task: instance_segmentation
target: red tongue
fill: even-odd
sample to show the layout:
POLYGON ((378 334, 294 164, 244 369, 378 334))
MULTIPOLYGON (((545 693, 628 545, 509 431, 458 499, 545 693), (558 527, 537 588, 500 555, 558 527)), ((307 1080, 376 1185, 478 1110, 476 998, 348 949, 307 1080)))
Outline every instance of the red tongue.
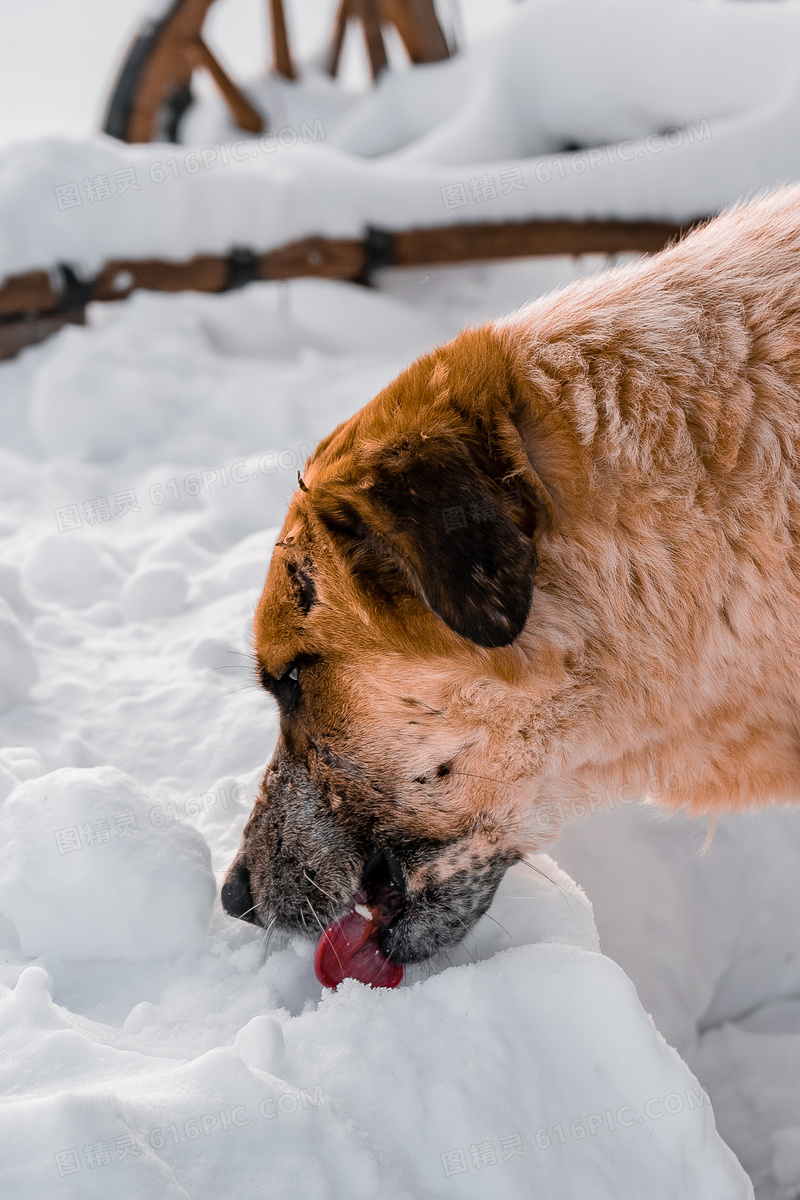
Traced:
POLYGON ((382 954, 379 947, 380 928, 371 916, 367 917, 366 897, 362 891, 355 896, 351 907, 346 914, 329 924, 319 939, 315 954, 315 969, 318 980, 326 987, 335 988, 346 978, 353 978, 373 987, 395 988, 403 979, 403 966, 389 961, 382 954))

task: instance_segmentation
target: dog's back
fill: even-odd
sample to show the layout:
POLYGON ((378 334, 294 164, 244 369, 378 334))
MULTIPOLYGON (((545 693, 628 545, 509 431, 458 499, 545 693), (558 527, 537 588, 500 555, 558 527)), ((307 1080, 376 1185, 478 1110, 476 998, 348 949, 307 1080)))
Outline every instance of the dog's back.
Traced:
MULTIPOLYGON (((595 736, 632 749, 625 755, 628 775, 642 786, 642 770, 662 779, 682 762, 686 781, 672 789, 672 801, 713 807, 797 794, 800 772, 797 741, 800 671, 800 187, 792 187, 731 211, 657 257, 588 279, 533 304, 496 326, 511 348, 523 357, 532 392, 526 439, 531 459, 557 503, 558 518, 541 543, 532 623, 559 633, 577 644, 597 702, 595 736)), ((618 778, 619 758, 609 770, 618 778)))

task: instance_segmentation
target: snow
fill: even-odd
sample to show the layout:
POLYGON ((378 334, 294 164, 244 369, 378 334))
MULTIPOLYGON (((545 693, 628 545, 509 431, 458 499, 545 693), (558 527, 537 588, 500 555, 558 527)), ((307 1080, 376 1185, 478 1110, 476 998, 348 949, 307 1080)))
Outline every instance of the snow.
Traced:
MULTIPOLYGON (((678 1195, 714 1200, 750 1194, 735 1160, 714 1133, 711 1108, 695 1079, 654 1030, 621 970, 598 953, 586 898, 542 855, 535 865, 548 872, 561 891, 521 865, 510 870, 492 909, 501 925, 510 924, 515 950, 485 917, 475 931, 471 952, 477 961, 453 968, 435 961, 431 977, 390 995, 352 983, 320 999, 311 966, 312 945, 296 943, 264 962, 259 941, 219 929, 217 951, 192 963, 192 1055, 175 1045, 186 1016, 188 970, 176 968, 159 1003, 139 1001, 121 1026, 75 1014, 51 999, 52 980, 40 965, 26 967, 0 1001, 0 1034, 7 1079, 16 1101, 0 1112, 4 1152, 0 1180, 12 1195, 143 1195, 224 1197, 268 1180, 270 1196, 349 1197, 485 1196, 556 1195, 562 1187, 592 1199, 618 1197, 621 1185, 659 1200, 678 1195), (85 1165, 76 1189, 56 1168, 72 1150, 85 1165), (133 1155, 117 1160, 125 1139, 133 1140, 133 1155), (497 995, 508 997, 499 1020, 497 995)), ((95 984, 122 979, 118 963, 95 970, 95 984)))
POLYGON ((124 586, 121 595, 121 605, 126 616, 131 620, 145 621, 153 617, 175 614, 181 610, 188 594, 190 585, 186 571, 180 563, 165 562, 147 566, 130 577, 124 586))
POLYGON ((35 654, 16 616, 5 599, 0 598, 0 682, 0 708, 7 708, 25 698, 33 684, 38 681, 39 673, 35 654))
MULTIPOLYGON (((131 38, 145 19, 163 12, 166 0, 80 0, 80 5, 65 5, 59 0, 27 0, 23 6, 14 0, 0 0, 0 14, 4 35, 0 42, 0 146, 50 133, 81 137, 100 127, 109 90, 131 38)), ((269 59, 267 14, 259 0, 217 0, 207 13, 203 31, 205 40, 235 80, 254 78, 269 59)), ((304 62, 318 57, 333 20, 337 0, 303 0, 302 4, 285 4, 291 46, 296 58, 304 62)), ((459 0, 457 5, 449 0, 440 7, 440 21, 449 30, 458 9, 459 44, 479 41, 496 28, 516 6, 517 0, 459 0)), ((350 91, 363 90, 369 83, 369 70, 359 31, 351 30, 346 40, 339 77, 350 91)), ((202 97, 215 94, 208 76, 198 74, 192 86, 202 97)), ((396 45, 390 37, 388 47, 393 68, 401 66, 404 55, 392 53, 396 45)))
POLYGON ((111 554, 94 544, 78 537, 69 545, 55 533, 39 539, 23 567, 23 578, 32 595, 45 599, 59 599, 63 605, 75 608, 84 608, 101 599, 111 599, 118 595, 124 576, 111 554))
POLYGON ((237 138, 219 100, 211 96, 188 117, 185 135, 195 147, 122 146, 102 137, 51 137, 12 146, 0 154, 0 276, 67 262, 87 272, 116 257, 184 259, 199 251, 225 253, 244 244, 261 252, 313 234, 359 238, 368 225, 393 230, 467 222, 510 222, 538 217, 691 219, 714 212, 748 193, 800 175, 800 57, 800 4, 707 4, 678 0, 659 5, 633 0, 529 0, 490 37, 450 61, 389 75, 375 92, 351 96, 345 106, 333 85, 313 73, 305 84, 254 82, 253 91, 273 111, 273 130, 259 138, 237 138))
POLYGON ((705 852, 708 821, 666 820, 662 811, 652 806, 623 805, 572 825, 553 851, 559 862, 584 886, 592 899, 603 950, 625 969, 659 1029, 710 1089, 721 1133, 735 1149, 754 1180, 759 1197, 775 1200, 800 1192, 800 1161, 792 1149, 800 1137, 800 961, 795 931, 800 921, 800 879, 796 868, 800 849, 800 815, 795 809, 775 807, 763 812, 722 815, 705 852))
POLYGON ((4 839, 0 851, 0 910, 14 923, 23 953, 32 958, 47 954, 68 959, 121 959, 137 961, 202 949, 216 889, 206 842, 194 829, 178 824, 158 828, 153 819, 157 811, 137 782, 111 766, 79 769, 65 767, 19 785, 3 804, 4 839), (83 845, 92 852, 91 868, 74 852, 83 845))

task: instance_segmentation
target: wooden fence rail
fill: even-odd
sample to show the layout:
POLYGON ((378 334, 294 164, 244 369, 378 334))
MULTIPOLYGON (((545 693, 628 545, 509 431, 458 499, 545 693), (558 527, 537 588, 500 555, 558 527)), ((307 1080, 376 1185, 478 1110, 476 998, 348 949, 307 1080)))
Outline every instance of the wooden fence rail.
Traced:
POLYGON ((362 239, 340 239, 312 236, 261 254, 239 246, 226 255, 199 255, 179 263, 163 259, 114 260, 106 262, 92 279, 81 279, 68 264, 61 264, 53 271, 36 270, 0 281, 0 359, 12 357, 26 346, 40 342, 67 323, 83 323, 86 306, 91 300, 106 301, 123 299, 137 288, 170 292, 189 290, 218 293, 258 280, 284 280, 304 276, 367 282, 374 271, 387 266, 412 267, 504 259, 513 257, 657 252, 690 228, 665 222, 581 221, 556 220, 456 226, 391 232, 370 228, 362 239))

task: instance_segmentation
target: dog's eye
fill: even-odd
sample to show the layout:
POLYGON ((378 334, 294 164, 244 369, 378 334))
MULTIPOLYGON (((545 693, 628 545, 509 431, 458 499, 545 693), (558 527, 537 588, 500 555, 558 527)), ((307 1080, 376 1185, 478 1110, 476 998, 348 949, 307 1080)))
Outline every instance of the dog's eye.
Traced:
POLYGON ((262 664, 259 668, 258 674, 261 684, 273 697, 277 701, 282 713, 287 715, 294 711, 301 702, 302 688, 300 677, 300 670, 311 672, 320 659, 319 655, 311 653, 300 653, 276 674, 270 674, 262 664))
POLYGON ((294 690, 299 681, 299 667, 294 665, 276 677, 268 673, 262 666, 259 670, 259 678, 262 686, 279 700, 281 695, 294 690))

